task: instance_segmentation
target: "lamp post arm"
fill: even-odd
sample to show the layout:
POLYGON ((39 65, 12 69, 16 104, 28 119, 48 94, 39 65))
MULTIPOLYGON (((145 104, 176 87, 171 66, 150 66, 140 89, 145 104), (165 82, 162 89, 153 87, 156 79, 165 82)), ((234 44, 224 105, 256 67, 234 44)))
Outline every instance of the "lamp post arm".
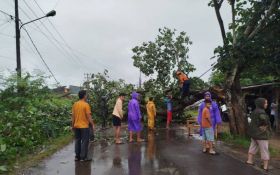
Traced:
POLYGON ((25 25, 33 22, 39 20, 43 18, 46 18, 48 16, 45 16, 38 18, 34 20, 24 23, 20 26, 20 31, 21 29, 24 25, 25 25))

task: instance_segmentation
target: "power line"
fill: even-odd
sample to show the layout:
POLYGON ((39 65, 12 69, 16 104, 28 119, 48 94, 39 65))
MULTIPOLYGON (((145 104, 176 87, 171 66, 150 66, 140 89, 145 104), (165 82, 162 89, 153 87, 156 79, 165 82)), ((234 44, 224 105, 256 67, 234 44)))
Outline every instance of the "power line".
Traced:
MULTIPOLYGON (((32 23, 37 27, 38 30, 37 30, 33 28, 35 30, 43 34, 53 45, 54 46, 60 51, 58 52, 61 52, 64 56, 72 58, 72 55, 69 54, 67 50, 64 50, 66 49, 62 47, 60 43, 47 28, 41 21, 40 22, 42 25, 52 36, 50 36, 43 32, 40 28, 36 23, 32 23)), ((31 20, 33 19, 20 7, 19 7, 22 12, 31 20)), ((32 10, 34 15, 36 16, 34 17, 38 17, 35 13, 31 8, 32 7, 28 6, 30 10, 31 9, 32 10)), ((78 62, 76 62, 79 64, 82 64, 78 62)), ((74 62, 76 61, 74 60, 73 60, 74 62)))
POLYGON ((206 71, 200 76, 197 78, 200 78, 210 71, 211 69, 212 71, 213 67, 217 65, 217 63, 213 63, 210 68, 206 71))
MULTIPOLYGON (((49 37, 53 38, 53 39, 66 53, 72 59, 73 57, 75 62, 76 60, 79 64, 87 69, 89 68, 83 64, 79 58, 75 53, 79 53, 73 49, 66 41, 62 35, 57 29, 53 23, 47 18, 48 21, 55 31, 60 38, 63 42, 64 43, 62 43, 56 39, 56 38, 53 34, 45 25, 45 24, 40 21, 42 25, 48 32, 51 36, 49 37), (69 53, 66 49, 67 48, 72 54, 69 53), (66 48, 63 48, 62 45, 66 46, 66 48)), ((35 17, 39 17, 37 15, 31 7, 27 3, 25 0, 23 0, 25 4, 35 16, 35 17)), ((36 5, 40 10, 44 15, 45 13, 43 9, 42 9, 38 3, 34 0, 34 1, 36 5)), ((108 67, 103 64, 103 63, 98 60, 95 59, 96 62, 99 62, 99 64, 105 67, 108 67)), ((48 35, 47 35, 43 32, 37 27, 43 35, 44 35, 49 39, 48 35)), ((87 56, 84 55, 86 54, 82 54, 85 57, 90 58, 87 56)), ((78 52, 80 53, 81 56, 81 52, 78 52)), ((111 69, 113 69, 112 67, 111 69)))
MULTIPOLYGON (((72 54, 71 56, 72 56, 78 60, 82 66, 87 67, 82 63, 81 62, 79 58, 81 58, 77 55, 75 54, 78 53, 80 54, 78 55, 84 55, 82 56, 89 58, 88 56, 85 56, 85 54, 81 53, 81 52, 74 49, 68 44, 62 35, 57 29, 53 23, 47 18, 48 21, 57 34, 63 42, 63 43, 69 50, 72 54)), ((36 1, 37 0, 33 0, 36 5, 40 10, 44 15, 45 13, 44 11, 36 1)), ((98 63, 106 68, 107 66, 103 64, 103 63, 98 60, 95 59, 96 62, 100 62, 98 63)), ((113 69, 112 67, 111 69, 113 69)))
POLYGON ((0 10, 0 12, 8 16, 12 19, 14 19, 16 18, 12 15, 2 10, 0 10))
POLYGON ((33 40, 30 35, 28 31, 23 27, 23 28, 27 34, 31 42, 39 56, 48 70, 58 85, 59 84, 60 84, 56 78, 54 74, 49 67, 45 61, 42 55, 39 51, 33 40))
MULTIPOLYGON (((80 61, 79 59, 76 60, 74 56, 73 58, 73 54, 72 56, 68 51, 62 47, 61 47, 60 43, 53 34, 45 25, 41 20, 40 22, 42 25, 44 27, 54 40, 55 41, 56 41, 61 48, 63 48, 63 49, 68 56, 74 61, 81 65, 82 66, 84 66, 80 61)), ((25 4, 33 14, 37 19, 38 17, 37 15, 27 2, 24 0, 23 1, 25 4)), ((44 15, 45 15, 45 14, 41 8, 40 8, 42 11, 44 15)), ((70 50, 71 52, 71 49, 70 50)))
MULTIPOLYGON (((79 51, 76 51, 68 44, 62 35, 57 29, 53 23, 47 18, 48 21, 53 28, 57 34, 61 39, 66 47, 70 50, 74 57, 78 59, 79 61, 79 56, 76 55, 75 52, 78 53, 78 52, 86 57, 89 57, 87 56, 79 51)), ((41 11, 44 15, 45 13, 44 11, 36 1, 37 0, 33 0, 37 6, 41 11)), ((96 60, 94 61, 99 62, 99 64, 105 67, 108 67, 106 66, 101 62, 96 60)))

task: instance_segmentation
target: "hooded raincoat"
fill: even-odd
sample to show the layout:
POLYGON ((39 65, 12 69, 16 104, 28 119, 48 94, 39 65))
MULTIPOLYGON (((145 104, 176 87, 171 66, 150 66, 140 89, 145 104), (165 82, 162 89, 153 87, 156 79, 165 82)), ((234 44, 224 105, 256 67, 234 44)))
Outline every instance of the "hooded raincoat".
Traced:
POLYGON ((141 115, 140 108, 139 104, 138 99, 139 94, 135 92, 132 93, 132 98, 129 102, 128 107, 128 130, 131 131, 136 132, 140 132, 142 130, 141 121, 141 115))
MULTIPOLYGON (((208 96, 209 95, 212 102, 212 106, 210 107, 210 111, 212 126, 215 132, 216 125, 222 123, 222 119, 221 118, 219 109, 217 103, 213 101, 212 101, 211 96, 211 93, 210 92, 206 92, 204 95, 204 97, 208 96)), ((198 113, 199 112, 197 120, 200 125, 202 124, 202 112, 205 107, 205 102, 202 102, 199 108, 199 109, 198 113)))
POLYGON ((256 108, 252 113, 250 117, 251 118, 251 122, 249 124, 248 135, 255 140, 268 140, 271 136, 271 127, 269 117, 266 113, 264 107, 264 106, 266 99, 262 98, 258 98, 255 102, 256 108))
POLYGON ((154 129, 155 121, 156 112, 156 108, 154 103, 153 101, 149 101, 146 106, 147 110, 148 120, 148 126, 150 129, 154 129))

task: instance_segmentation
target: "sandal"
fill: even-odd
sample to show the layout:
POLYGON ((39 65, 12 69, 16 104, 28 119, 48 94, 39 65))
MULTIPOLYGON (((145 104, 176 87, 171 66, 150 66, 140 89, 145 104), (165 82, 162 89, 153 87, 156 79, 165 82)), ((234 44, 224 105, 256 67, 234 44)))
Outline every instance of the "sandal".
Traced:
POLYGON ((218 153, 214 151, 213 152, 209 152, 210 155, 218 155, 218 153))
POLYGON ((203 153, 207 153, 207 149, 205 147, 202 151, 203 153))
POLYGON ((265 169, 263 164, 262 166, 261 164, 261 168, 266 172, 269 172, 269 168, 265 169))

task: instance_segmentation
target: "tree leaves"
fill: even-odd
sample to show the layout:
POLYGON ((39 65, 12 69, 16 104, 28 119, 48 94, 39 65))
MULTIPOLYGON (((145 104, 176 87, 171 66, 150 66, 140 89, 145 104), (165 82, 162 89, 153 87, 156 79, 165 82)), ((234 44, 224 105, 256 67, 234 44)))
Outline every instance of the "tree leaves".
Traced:
POLYGON ((135 46, 132 50, 134 54, 132 58, 134 61, 134 66, 140 68, 141 72, 142 72, 147 76, 151 76, 156 77, 155 81, 160 84, 164 88, 170 86, 175 81, 174 76, 174 72, 179 69, 185 72, 185 73, 189 73, 195 70, 194 66, 187 61, 188 57, 189 47, 192 43, 188 37, 185 32, 180 32, 178 36, 176 30, 172 30, 165 27, 165 28, 159 30, 159 34, 156 38, 154 42, 150 41, 148 42, 144 42, 139 46, 135 46))

